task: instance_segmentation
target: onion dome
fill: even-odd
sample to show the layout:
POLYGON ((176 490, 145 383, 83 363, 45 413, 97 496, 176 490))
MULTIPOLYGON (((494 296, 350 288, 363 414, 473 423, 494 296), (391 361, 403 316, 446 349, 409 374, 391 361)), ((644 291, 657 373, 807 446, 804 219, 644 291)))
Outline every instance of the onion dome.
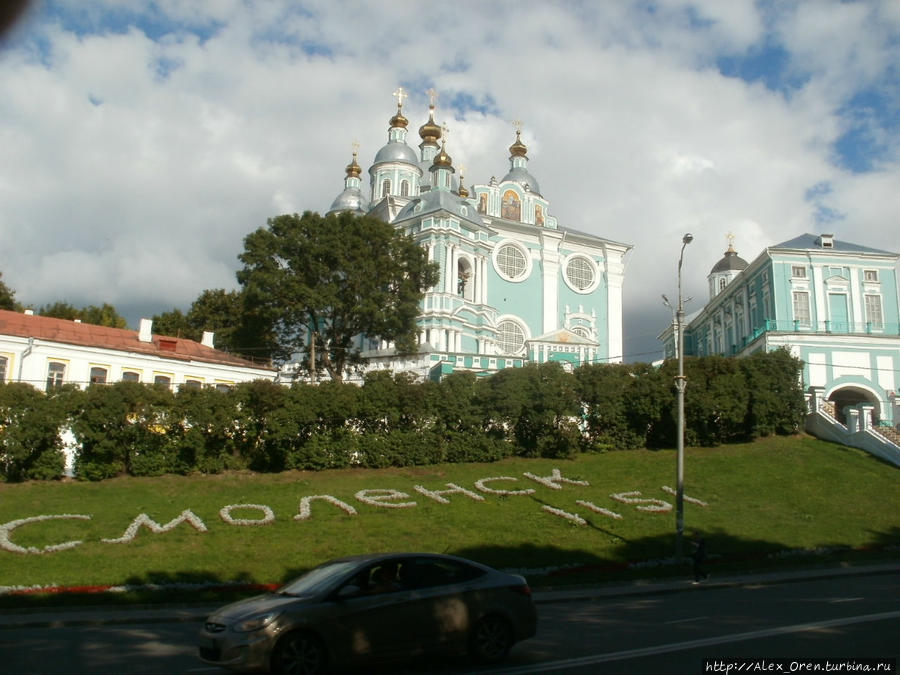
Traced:
POLYGON ((464 184, 463 167, 460 167, 459 185, 458 192, 459 196, 463 198, 468 198, 470 193, 464 184))
POLYGON ((733 271, 742 271, 748 267, 748 263, 743 259, 739 257, 733 246, 733 242, 729 241, 729 245, 722 259, 719 260, 712 269, 710 274, 733 271))
POLYGON ((406 128, 409 122, 407 118, 402 115, 402 107, 399 103, 397 112, 389 121, 391 128, 406 128))
POLYGON ((357 161, 357 149, 354 145, 352 161, 346 166, 345 189, 336 197, 327 213, 347 211, 358 213, 365 213, 368 208, 368 202, 361 190, 361 168, 357 161))
POLYGON ((445 144, 442 144, 441 149, 437 156, 435 156, 432 167, 432 171, 436 167, 449 168, 450 172, 454 172, 452 165, 452 158, 446 153, 445 144))
POLYGON ((525 157, 527 160, 527 147, 521 140, 521 130, 517 129, 516 132, 516 140, 509 148, 511 158, 514 157, 525 157))
POLYGON ((357 152, 358 151, 354 150, 352 159, 351 163, 347 165, 346 169, 345 169, 347 177, 351 177, 360 178, 362 170, 360 166, 357 161, 357 152))
POLYGON ((528 160, 527 155, 527 147, 521 140, 521 130, 516 129, 516 141, 509 147, 510 155, 510 171, 503 177, 502 181, 510 181, 518 183, 527 190, 540 196, 541 194, 540 187, 537 181, 534 177, 527 169, 528 160))
POLYGON ((419 128, 419 134, 422 139, 424 144, 437 145, 437 141, 442 137, 442 128, 434 122, 434 113, 435 107, 433 103, 429 106, 429 120, 419 128))

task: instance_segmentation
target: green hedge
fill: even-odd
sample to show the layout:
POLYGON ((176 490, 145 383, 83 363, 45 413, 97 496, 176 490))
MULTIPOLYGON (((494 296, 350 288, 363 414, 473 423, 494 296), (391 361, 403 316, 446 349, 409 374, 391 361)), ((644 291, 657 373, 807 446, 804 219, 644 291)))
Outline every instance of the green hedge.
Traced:
MULTIPOLYGON (((70 428, 81 447, 75 466, 76 478, 98 480, 119 475, 152 476, 168 473, 217 473, 232 469, 276 472, 288 469, 317 470, 334 468, 424 465, 445 462, 485 462, 511 456, 564 458, 583 451, 675 446, 675 362, 656 367, 645 364, 590 365, 567 374, 556 362, 504 370, 489 378, 477 378, 471 373, 453 373, 439 382, 418 383, 407 376, 380 372, 371 374, 362 386, 330 382, 289 387, 261 381, 243 384, 229 392, 188 388, 175 392, 165 387, 123 382, 80 389, 67 387, 44 394, 25 384, 0 384, 0 480, 57 479, 64 469, 60 430, 70 428)), ((799 383, 800 362, 784 350, 738 359, 711 357, 686 359, 686 441, 688 445, 711 446, 800 430, 805 407, 799 383)))

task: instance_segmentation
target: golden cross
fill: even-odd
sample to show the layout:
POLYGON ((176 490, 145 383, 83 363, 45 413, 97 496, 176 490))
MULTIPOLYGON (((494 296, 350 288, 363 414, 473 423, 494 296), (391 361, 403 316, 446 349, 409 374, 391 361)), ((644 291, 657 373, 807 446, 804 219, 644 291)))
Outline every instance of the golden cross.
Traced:
POLYGON ((354 159, 357 157, 358 152, 360 145, 357 139, 352 142, 352 152, 354 159))
POLYGON ((522 129, 523 124, 521 120, 516 119, 512 121, 512 123, 518 133, 520 133, 522 129))
POLYGON ((426 92, 429 97, 430 107, 435 107, 437 97, 437 93, 432 87, 426 92))
POLYGON ((732 234, 734 233, 728 232, 727 237, 729 244, 729 250, 732 250, 735 237, 736 236, 732 234))
POLYGON ((408 94, 404 90, 401 85, 394 93, 393 91, 393 96, 396 96, 398 100, 398 109, 402 107, 403 99, 408 97, 408 94))
POLYGON ((442 131, 442 135, 445 142, 449 133, 449 128, 446 123, 447 122, 443 122, 441 125, 442 131))

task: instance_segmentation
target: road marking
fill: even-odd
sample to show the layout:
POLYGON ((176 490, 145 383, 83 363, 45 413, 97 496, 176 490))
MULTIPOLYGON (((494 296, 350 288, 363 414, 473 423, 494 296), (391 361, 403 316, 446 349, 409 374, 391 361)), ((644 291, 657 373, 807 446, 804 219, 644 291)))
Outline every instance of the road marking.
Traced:
POLYGON ((664 623, 669 625, 697 621, 707 620, 710 618, 707 616, 701 616, 697 617, 694 617, 676 620, 666 621, 664 623))
POLYGON ((864 600, 864 597, 854 597, 852 598, 836 598, 829 600, 830 604, 834 604, 850 602, 854 602, 864 600))
POLYGON ((735 642, 752 640, 800 632, 819 630, 825 628, 900 618, 900 610, 895 611, 778 627, 754 631, 700 639, 651 647, 641 648, 530 665, 516 666, 508 668, 485 671, 485 675, 523 675, 529 673, 554 672, 563 668, 585 666, 607 662, 624 660, 735 642))

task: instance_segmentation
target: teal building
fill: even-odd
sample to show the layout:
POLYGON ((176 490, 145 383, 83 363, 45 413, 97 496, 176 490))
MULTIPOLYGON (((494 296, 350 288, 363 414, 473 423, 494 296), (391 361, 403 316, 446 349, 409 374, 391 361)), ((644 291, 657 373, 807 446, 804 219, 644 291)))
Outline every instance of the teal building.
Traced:
POLYGON ((411 356, 398 356, 390 344, 359 338, 367 366, 435 378, 460 369, 485 374, 531 362, 559 361, 567 368, 594 362, 621 362, 623 353, 623 288, 626 258, 632 246, 560 226, 531 168, 519 128, 509 149, 509 166, 502 178, 466 186, 464 177, 454 166, 442 128, 435 123, 433 97, 428 120, 418 129, 418 149, 410 146, 400 90, 396 114, 389 121, 387 144, 378 150, 368 171, 370 184, 365 188, 356 152, 346 170, 344 191, 335 199, 329 212, 348 211, 380 217, 415 238, 440 268, 440 281, 426 292, 418 319, 419 353, 411 356))
MULTIPOLYGON (((900 305, 897 272, 898 254, 840 240, 829 234, 805 234, 765 249, 749 264, 738 255, 732 244, 708 274, 709 299, 705 307, 687 319, 684 331, 685 356, 715 355, 738 356, 785 347, 803 362, 803 383, 813 405, 825 404, 837 421, 847 424, 851 411, 866 410, 867 424, 889 428, 900 422, 896 394, 900 369, 900 305)), ((659 336, 665 346, 666 359, 676 357, 676 327, 671 326, 659 336)))

